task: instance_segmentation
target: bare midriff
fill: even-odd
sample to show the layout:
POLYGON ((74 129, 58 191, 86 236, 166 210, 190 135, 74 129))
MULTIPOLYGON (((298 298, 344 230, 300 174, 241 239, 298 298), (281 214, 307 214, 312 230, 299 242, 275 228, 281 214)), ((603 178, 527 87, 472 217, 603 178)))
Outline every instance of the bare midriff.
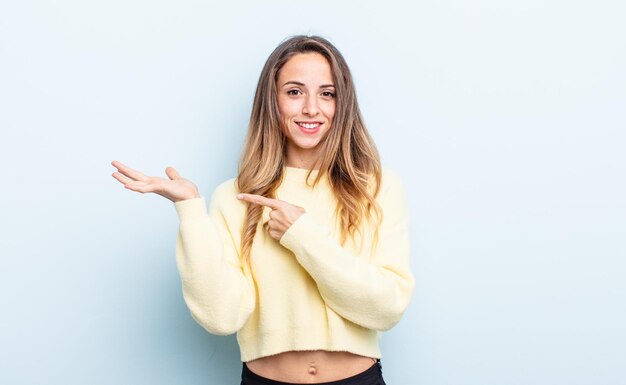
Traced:
POLYGON ((347 378, 363 372, 376 363, 376 359, 342 351, 333 351, 315 350, 313 351, 290 351, 270 356, 263 357, 246 362, 247 367, 254 373, 266 378, 278 381, 296 383, 307 383, 311 384, 334 381, 347 378))

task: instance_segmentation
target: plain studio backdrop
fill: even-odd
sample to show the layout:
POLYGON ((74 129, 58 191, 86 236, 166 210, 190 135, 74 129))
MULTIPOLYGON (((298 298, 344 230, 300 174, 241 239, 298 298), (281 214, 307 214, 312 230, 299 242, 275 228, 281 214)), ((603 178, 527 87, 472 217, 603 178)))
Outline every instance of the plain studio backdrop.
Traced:
POLYGON ((413 299, 400 324, 382 336, 383 371, 389 385, 481 385, 626 384, 626 178, 626 5, 621 1, 499 0, 398 2, 330 1, 149 1, 145 0, 73 1, 1 0, 0 7, 0 160, 2 168, 0 291, 0 384, 237 384, 241 368, 235 336, 211 336, 193 321, 184 303, 175 262, 175 241, 179 223, 172 203, 159 195, 132 193, 111 177, 114 158, 147 174, 162 175, 168 165, 196 183, 206 198, 222 180, 234 177, 258 77, 268 55, 284 38, 296 34, 318 34, 332 41, 345 56, 354 75, 361 110, 385 164, 404 179, 410 206, 413 270, 417 281, 413 299))

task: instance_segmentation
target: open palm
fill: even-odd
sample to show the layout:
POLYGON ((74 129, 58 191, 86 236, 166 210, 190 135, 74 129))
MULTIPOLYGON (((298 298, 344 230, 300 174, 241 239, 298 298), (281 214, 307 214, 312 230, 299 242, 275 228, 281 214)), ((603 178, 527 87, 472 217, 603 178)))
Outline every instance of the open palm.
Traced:
POLYGON ((140 172, 132 169, 119 162, 114 160, 111 164, 119 170, 111 175, 126 187, 125 188, 142 193, 156 193, 174 202, 194 198, 200 197, 199 191, 194 183, 181 177, 177 171, 172 167, 166 167, 165 172, 169 179, 156 176, 147 176, 140 172))

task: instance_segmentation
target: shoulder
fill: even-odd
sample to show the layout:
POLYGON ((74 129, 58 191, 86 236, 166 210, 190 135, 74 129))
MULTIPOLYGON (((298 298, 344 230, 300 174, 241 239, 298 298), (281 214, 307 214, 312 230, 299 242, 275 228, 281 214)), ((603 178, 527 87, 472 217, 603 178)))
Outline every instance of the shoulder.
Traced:
POLYGON ((388 167, 382 167, 381 172, 381 182, 380 193, 382 197, 389 195, 404 194, 404 183, 402 177, 394 170, 388 167))
POLYGON ((378 201, 385 215, 391 215, 391 217, 405 217, 407 214, 408 206, 407 195, 405 189, 403 180, 399 173, 389 168, 383 167, 382 169, 381 186, 379 192, 378 201))
POLYGON ((381 169, 381 171, 383 183, 394 184, 402 184, 402 179, 400 175, 394 170, 388 167, 384 166, 381 169))
POLYGON ((225 196, 236 195, 237 193, 237 187, 236 178, 231 178, 218 184, 214 190, 212 195, 219 197, 225 196))
POLYGON ((236 197, 238 193, 236 178, 231 178, 218 184, 213 191, 211 197, 211 205, 216 207, 223 208, 234 207, 241 205, 241 203, 236 197))

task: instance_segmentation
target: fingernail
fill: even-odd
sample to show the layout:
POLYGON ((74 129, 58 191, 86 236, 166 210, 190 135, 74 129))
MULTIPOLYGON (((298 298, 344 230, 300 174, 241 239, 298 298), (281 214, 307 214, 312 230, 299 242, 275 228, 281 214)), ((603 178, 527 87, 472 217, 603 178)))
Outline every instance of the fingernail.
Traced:
POLYGON ((237 197, 238 199, 242 199, 243 198, 243 194, 238 194, 237 197))

